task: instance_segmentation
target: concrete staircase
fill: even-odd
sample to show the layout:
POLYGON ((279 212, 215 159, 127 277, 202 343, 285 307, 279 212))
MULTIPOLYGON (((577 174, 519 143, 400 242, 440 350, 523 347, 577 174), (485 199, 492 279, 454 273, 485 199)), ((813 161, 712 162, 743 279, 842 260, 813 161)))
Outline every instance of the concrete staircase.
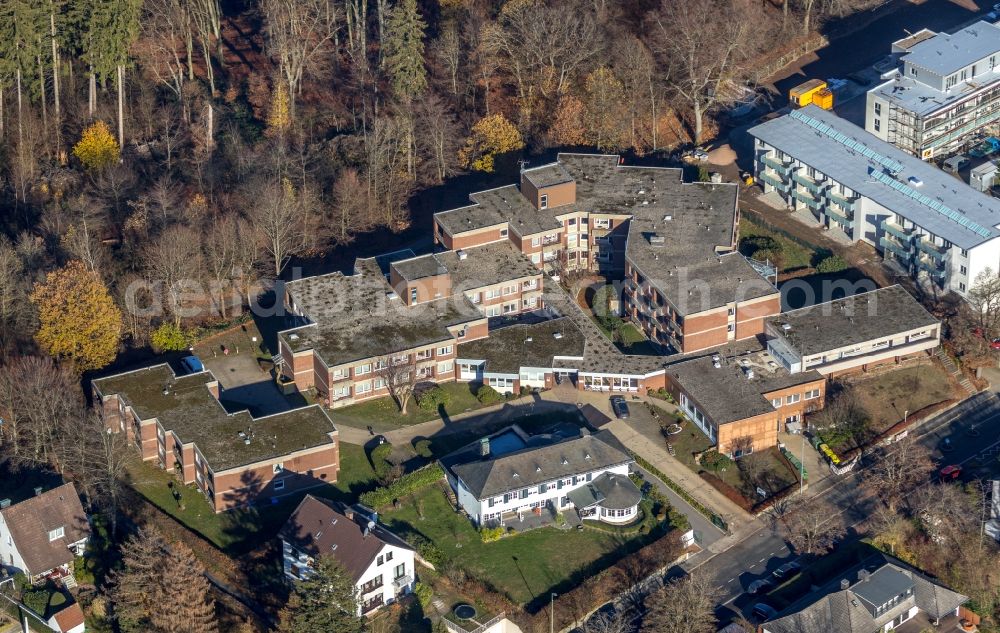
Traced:
POLYGON ((962 373, 952 360, 950 356, 939 346, 935 351, 935 355, 939 359, 946 370, 962 387, 968 395, 972 395, 976 393, 976 389, 969 379, 962 373))

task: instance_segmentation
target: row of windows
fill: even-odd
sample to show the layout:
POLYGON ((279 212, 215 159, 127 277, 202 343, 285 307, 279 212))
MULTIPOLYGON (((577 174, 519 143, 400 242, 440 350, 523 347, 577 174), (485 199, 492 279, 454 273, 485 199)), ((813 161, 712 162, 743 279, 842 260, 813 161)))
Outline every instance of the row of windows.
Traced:
MULTIPOLYGON (((800 402, 803 398, 803 394, 799 394, 790 394, 784 397, 773 398, 771 402, 775 408, 779 408, 783 405, 791 405, 800 402)), ((807 390, 804 394, 804 400, 810 400, 815 399, 820 397, 822 391, 818 388, 807 390)))

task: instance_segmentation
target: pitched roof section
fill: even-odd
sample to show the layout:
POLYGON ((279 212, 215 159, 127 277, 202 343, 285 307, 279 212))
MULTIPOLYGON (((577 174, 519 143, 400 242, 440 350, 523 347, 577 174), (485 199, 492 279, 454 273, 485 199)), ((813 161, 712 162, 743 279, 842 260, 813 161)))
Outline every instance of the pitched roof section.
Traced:
POLYGON ((384 546, 389 545, 408 550, 414 549, 403 540, 375 521, 370 527, 368 517, 360 512, 337 503, 310 495, 306 495, 280 531, 279 536, 290 545, 314 558, 323 555, 331 555, 339 561, 351 575, 356 584, 384 546))
POLYGON ((788 341, 800 355, 809 355, 868 342, 900 333, 938 325, 939 321, 930 314, 915 298, 899 285, 887 287, 783 313, 769 320, 776 333, 788 341))
POLYGON ((90 525, 73 484, 67 483, 0 511, 18 551, 31 575, 43 573, 65 564, 71 564, 75 556, 68 546, 90 536, 90 525), (65 535, 50 541, 49 533, 62 527, 65 535))
POLYGON ((843 573, 836 575, 830 582, 791 605, 776 618, 762 625, 767 633, 827 633, 832 630, 844 633, 867 633, 878 630, 913 605, 935 618, 943 617, 968 601, 968 597, 939 585, 923 574, 895 559, 885 555, 876 555, 843 573), (908 588, 912 588, 912 594, 876 617, 864 603, 872 600, 879 601, 877 606, 884 604, 894 597, 905 593, 908 588), (850 583, 849 589, 841 589, 842 580, 850 583), (858 577, 861 571, 867 572, 867 580, 858 577))
POLYGON ((807 164, 833 180, 872 200, 934 234, 964 249, 968 249, 1000 235, 1000 230, 995 228, 1000 221, 1000 201, 975 190, 941 170, 875 137, 852 123, 814 105, 809 106, 763 123, 749 130, 750 135, 807 164), (923 184, 910 187, 911 177, 923 184), (887 165, 899 167, 888 171, 887 165))
POLYGON ((449 455, 442 461, 479 500, 557 479, 608 468, 633 461, 624 447, 607 429, 592 434, 587 432, 578 437, 560 440, 554 439, 553 443, 531 447, 496 457, 479 458, 473 453, 462 451, 451 459, 449 455))
POLYGON ((590 482, 569 492, 567 496, 576 507, 582 509, 597 505, 607 509, 622 510, 634 507, 641 501, 642 493, 628 476, 605 472, 590 482))

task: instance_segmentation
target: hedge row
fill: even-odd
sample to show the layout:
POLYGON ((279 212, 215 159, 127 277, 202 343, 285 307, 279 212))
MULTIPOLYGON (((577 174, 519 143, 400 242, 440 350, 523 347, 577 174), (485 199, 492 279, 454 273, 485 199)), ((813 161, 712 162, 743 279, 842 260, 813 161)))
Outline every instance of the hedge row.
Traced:
POLYGON ((440 480, 445 475, 439 464, 435 463, 405 475, 392 484, 386 487, 380 487, 360 495, 360 502, 375 509, 390 505, 394 500, 418 491, 440 480))
POLYGON ((692 507, 716 525, 728 533, 729 532, 727 523, 720 517, 689 495, 685 490, 646 460, 632 451, 629 452, 637 464, 661 480, 692 507))

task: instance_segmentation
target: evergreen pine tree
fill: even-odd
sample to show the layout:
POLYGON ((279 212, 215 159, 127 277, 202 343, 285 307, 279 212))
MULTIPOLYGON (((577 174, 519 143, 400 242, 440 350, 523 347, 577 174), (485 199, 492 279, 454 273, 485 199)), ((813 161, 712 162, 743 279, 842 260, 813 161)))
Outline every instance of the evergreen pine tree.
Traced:
POLYGON ((357 605, 357 598, 353 581, 342 565, 331 556, 321 556, 317 561, 310 577, 297 582, 287 606, 281 611, 279 629, 280 633, 314 633, 320 631, 335 631, 339 633, 360 633, 364 630, 363 621, 356 613, 357 605))
POLYGON ((391 85, 397 98, 407 104, 427 89, 427 73, 424 63, 424 34, 426 26, 418 11, 416 0, 402 0, 391 10, 386 30, 386 34, 384 62, 389 75, 391 85))

